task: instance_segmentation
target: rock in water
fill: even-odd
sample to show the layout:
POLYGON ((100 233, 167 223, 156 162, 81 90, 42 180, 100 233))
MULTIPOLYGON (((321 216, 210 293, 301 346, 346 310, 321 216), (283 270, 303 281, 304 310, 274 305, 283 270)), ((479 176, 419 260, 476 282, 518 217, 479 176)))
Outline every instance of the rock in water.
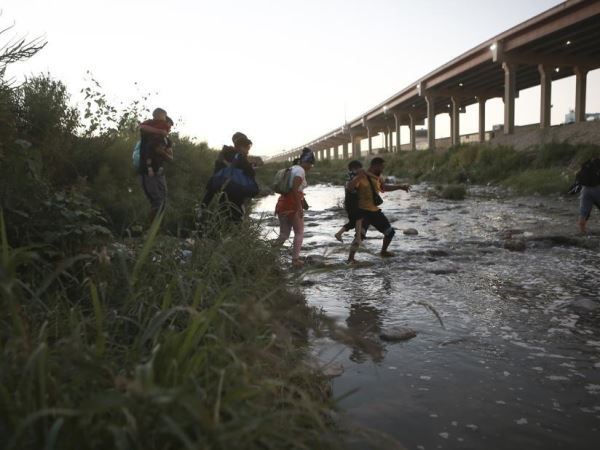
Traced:
POLYGON ((413 228, 407 228, 409 229, 405 229, 403 232, 404 235, 413 236, 417 235, 419 234, 417 230, 413 228))
POLYGON ((409 340, 417 336, 417 334, 415 330, 405 327, 399 327, 384 331, 380 335, 380 339, 384 341, 393 342, 399 342, 409 340))
POLYGON ((341 376, 344 372, 344 368, 342 364, 340 363, 335 362, 326 365, 322 367, 322 371, 325 377, 329 378, 333 378, 341 376))
POLYGON ((584 298, 573 301, 570 305, 571 308, 585 312, 592 312, 600 309, 600 303, 587 298, 584 298))
POLYGON ((521 240, 520 240, 508 239, 510 240, 506 240, 504 244, 504 248, 510 251, 517 252, 522 252, 526 250, 526 245, 525 241, 521 240))

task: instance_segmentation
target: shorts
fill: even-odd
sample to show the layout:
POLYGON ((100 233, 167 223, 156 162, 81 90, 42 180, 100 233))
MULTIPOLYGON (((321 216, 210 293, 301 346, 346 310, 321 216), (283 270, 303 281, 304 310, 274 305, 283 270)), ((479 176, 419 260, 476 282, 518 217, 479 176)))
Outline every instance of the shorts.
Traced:
POLYGON ((357 219, 358 219, 358 215, 356 211, 347 211, 348 217, 348 222, 342 227, 347 231, 349 231, 355 228, 357 219))
POLYGON ((381 210, 375 211, 369 211, 360 209, 358 212, 358 216, 357 219, 362 219, 362 233, 364 237, 370 225, 372 226, 380 232, 385 236, 390 238, 394 236, 395 232, 389 221, 386 217, 381 210))
POLYGON ((580 217, 586 220, 588 220, 591 214, 594 204, 600 209, 600 186, 588 187, 590 186, 584 186, 580 194, 580 217))
POLYGON ((157 174, 151 177, 148 175, 139 175, 139 181, 144 193, 150 204, 152 210, 160 212, 165 208, 167 196, 167 186, 164 174, 157 174))

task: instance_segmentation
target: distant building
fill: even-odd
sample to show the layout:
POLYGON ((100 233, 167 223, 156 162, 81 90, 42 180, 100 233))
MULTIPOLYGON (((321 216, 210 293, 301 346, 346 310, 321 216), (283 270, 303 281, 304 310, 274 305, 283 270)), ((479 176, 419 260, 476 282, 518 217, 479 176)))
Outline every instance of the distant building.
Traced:
MULTIPOLYGON (((565 116, 565 120, 564 123, 566 124, 575 123, 575 114, 574 110, 570 110, 565 116)), ((586 121, 596 121, 600 120, 600 113, 588 113, 590 114, 586 114, 586 121)))

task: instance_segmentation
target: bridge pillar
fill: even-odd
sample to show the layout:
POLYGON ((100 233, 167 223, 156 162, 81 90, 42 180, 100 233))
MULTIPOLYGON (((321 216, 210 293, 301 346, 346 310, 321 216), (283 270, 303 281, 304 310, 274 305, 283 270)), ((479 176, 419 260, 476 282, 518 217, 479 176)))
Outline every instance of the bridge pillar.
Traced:
POLYGON ((349 156, 348 153, 348 144, 349 143, 345 142, 342 147, 342 155, 344 160, 347 160, 349 156))
POLYGON ((329 160, 331 160, 331 148, 328 147, 325 151, 326 155, 326 159, 329 160))
POLYGON ((574 70, 576 77, 576 89, 575 112, 575 118, 576 122, 582 122, 586 121, 586 100, 587 80, 588 68, 575 67, 574 70))
POLYGON ((383 142, 384 140, 384 144, 383 146, 386 152, 388 151, 389 141, 388 131, 386 130, 384 130, 383 133, 384 137, 383 142))
POLYGON ((387 150, 389 153, 393 152, 393 132, 392 128, 388 126, 387 133, 388 131, 388 138, 389 136, 387 150))
POLYGON ((515 111, 516 77, 516 66, 511 63, 503 62, 504 78, 504 134, 513 134, 515 125, 515 111))
POLYGON ((395 113, 394 115, 395 123, 395 128, 396 134, 395 136, 396 152, 399 153, 401 148, 401 135, 400 131, 401 125, 400 119, 401 120, 399 113, 395 113))
POLYGON ((451 97, 451 104, 452 108, 451 113, 451 138, 452 146, 456 146, 460 144, 460 105, 459 101, 461 101, 456 97, 451 97))
POLYGON ((540 76, 541 95, 540 108, 540 128, 549 128, 551 124, 551 99, 552 81, 551 77, 553 68, 539 64, 538 69, 540 76))
POLYGON ((339 158, 339 145, 335 145, 333 149, 333 156, 335 160, 338 160, 339 158))
POLYGON ((356 159, 360 159, 362 155, 361 142, 361 136, 357 135, 356 135, 352 137, 352 148, 353 158, 356 159))
POLYGON ((372 134, 371 127, 367 127, 367 131, 368 147, 368 154, 371 155, 372 155, 373 151, 372 144, 372 134))
POLYGON ((415 121, 416 123, 415 118, 413 114, 409 114, 409 119, 410 123, 409 124, 410 144, 410 150, 415 152, 416 148, 416 142, 415 121))
POLYGON ((428 144, 429 150, 435 150, 435 98, 431 95, 426 95, 427 110, 428 126, 428 144))
POLYGON ((478 98, 479 114, 479 142, 485 142, 485 133, 486 103, 486 99, 482 97, 478 98))

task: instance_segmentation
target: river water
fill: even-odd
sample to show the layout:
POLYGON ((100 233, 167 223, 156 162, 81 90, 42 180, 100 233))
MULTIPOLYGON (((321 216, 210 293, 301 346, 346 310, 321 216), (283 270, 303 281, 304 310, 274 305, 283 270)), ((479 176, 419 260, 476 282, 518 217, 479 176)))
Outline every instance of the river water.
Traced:
MULTIPOLYGON (((314 351, 323 363, 343 367, 343 373, 332 381, 334 395, 341 399, 341 420, 352 427, 375 429, 392 437, 405 449, 600 449, 600 289, 599 226, 591 222, 591 236, 579 237, 576 232, 577 200, 539 197, 516 197, 495 188, 471 188, 467 199, 458 203, 429 197, 429 186, 417 185, 411 193, 397 192, 385 194, 384 212, 398 231, 390 249, 397 257, 383 260, 377 256, 382 237, 373 229, 357 257, 362 262, 355 267, 344 264, 352 236, 346 233, 343 245, 332 237, 346 219, 340 207, 344 191, 342 187, 318 186, 308 188, 306 196, 311 208, 305 215, 306 235, 303 253, 310 262, 301 286, 310 304, 322 308, 353 339, 313 338, 314 351), (409 341, 394 343, 383 341, 379 334, 399 326, 414 329, 418 335, 409 341), (516 241, 525 251, 510 251, 504 247, 516 241), (402 235, 407 227, 419 230, 416 236, 402 235)), ((255 213, 272 214, 276 197, 261 199, 255 213)), ((275 238, 276 220, 266 219, 267 233, 275 238)), ((369 448, 365 442, 356 442, 354 448, 369 448)), ((592 217, 600 223, 598 210, 592 217)))

